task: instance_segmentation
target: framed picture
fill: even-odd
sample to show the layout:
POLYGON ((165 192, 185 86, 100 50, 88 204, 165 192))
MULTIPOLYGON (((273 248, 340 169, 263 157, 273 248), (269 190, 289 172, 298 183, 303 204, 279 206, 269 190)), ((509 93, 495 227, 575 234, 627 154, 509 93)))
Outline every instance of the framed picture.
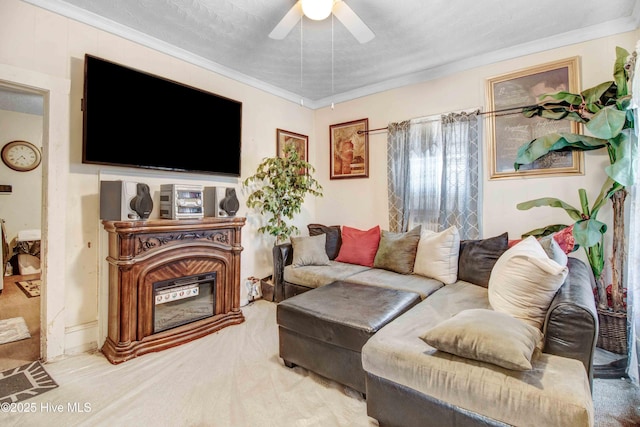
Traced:
POLYGON ((369 156, 368 133, 368 118, 366 118, 344 123, 330 125, 330 179, 357 178, 366 178, 369 174, 369 156))
POLYGON ((308 162, 308 136, 288 131, 281 129, 277 129, 277 157, 284 157, 284 149, 286 145, 290 144, 294 144, 299 155, 301 159, 308 162))
POLYGON ((545 64, 489 79, 487 83, 487 111, 493 111, 489 118, 488 135, 490 166, 490 179, 496 179, 532 176, 583 175, 583 153, 578 151, 557 153, 549 153, 530 164, 521 166, 518 172, 514 169, 514 164, 519 147, 536 138, 555 132, 564 132, 579 133, 581 128, 578 123, 566 120, 550 120, 539 117, 527 118, 521 114, 521 107, 538 104, 540 95, 562 91, 579 93, 578 56, 567 59, 545 64))
MULTIPOLYGON (((288 131, 281 129, 277 129, 277 149, 276 147, 278 157, 284 157, 284 147, 289 144, 294 144, 301 159, 308 162, 308 136, 288 131)), ((306 173, 306 171, 302 171, 301 173, 306 173)))

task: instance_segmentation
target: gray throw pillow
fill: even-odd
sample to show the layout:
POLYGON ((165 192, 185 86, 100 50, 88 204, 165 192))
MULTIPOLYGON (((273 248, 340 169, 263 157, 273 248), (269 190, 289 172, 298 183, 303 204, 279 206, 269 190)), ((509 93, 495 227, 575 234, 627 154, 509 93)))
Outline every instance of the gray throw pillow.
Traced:
POLYGON ((339 225, 333 226, 327 226, 319 224, 310 224, 307 226, 310 236, 315 236, 321 234, 326 234, 326 253, 330 260, 334 260, 338 255, 342 243, 341 232, 341 228, 339 225))
POLYGON ((293 249, 293 256, 292 263, 293 267, 300 267, 310 265, 329 265, 330 261, 325 251, 326 236, 324 233, 316 236, 292 237, 291 241, 293 249))
POLYGON ((508 248, 508 233, 506 233, 490 238, 479 240, 461 240, 458 262, 458 279, 484 287, 488 289, 489 280, 492 269, 498 259, 508 248))
POLYGON ((553 235, 549 235, 541 238, 538 240, 540 244, 549 258, 555 261, 562 266, 566 266, 568 262, 568 258, 566 254, 559 245, 553 237, 553 235))
POLYGON ((413 229, 405 233, 396 233, 385 230, 382 231, 379 246, 374 259, 374 267, 388 270, 403 274, 409 274, 413 272, 418 243, 420 239, 421 227, 418 226, 413 229))

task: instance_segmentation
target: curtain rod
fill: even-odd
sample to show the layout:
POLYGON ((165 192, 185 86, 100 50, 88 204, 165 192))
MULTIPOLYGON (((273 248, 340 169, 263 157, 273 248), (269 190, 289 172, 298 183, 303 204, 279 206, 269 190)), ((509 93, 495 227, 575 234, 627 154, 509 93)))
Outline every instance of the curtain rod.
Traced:
MULTIPOLYGON (((497 116, 504 116, 514 114, 519 114, 526 108, 535 107, 538 105, 537 104, 530 105, 519 107, 514 107, 496 110, 484 112, 476 111, 475 115, 481 115, 494 114, 497 116), (511 112, 514 110, 518 110, 519 111, 511 112), (496 114, 498 113, 505 113, 503 114, 496 114)), ((362 134, 380 131, 388 130, 388 126, 386 127, 378 128, 367 130, 358 130, 356 134, 362 134)), ((439 119, 434 119, 431 121, 439 121, 439 119)))

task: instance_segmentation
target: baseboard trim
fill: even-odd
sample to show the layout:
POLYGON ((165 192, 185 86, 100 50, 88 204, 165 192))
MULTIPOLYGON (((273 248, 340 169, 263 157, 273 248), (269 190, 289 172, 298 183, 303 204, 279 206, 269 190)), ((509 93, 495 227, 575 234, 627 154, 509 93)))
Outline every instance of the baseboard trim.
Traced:
POLYGON ((96 350, 97 350, 98 322, 96 321, 90 322, 65 328, 65 342, 64 355, 74 355, 96 350))

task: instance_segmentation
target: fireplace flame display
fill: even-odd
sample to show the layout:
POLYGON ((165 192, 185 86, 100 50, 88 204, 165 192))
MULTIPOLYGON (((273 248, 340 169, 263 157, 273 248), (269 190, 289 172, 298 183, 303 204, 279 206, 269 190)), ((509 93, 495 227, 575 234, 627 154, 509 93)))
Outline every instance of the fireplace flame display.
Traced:
POLYGON ((202 274, 161 281, 153 284, 154 309, 153 314, 153 333, 156 333, 212 316, 215 312, 216 271, 202 274))

